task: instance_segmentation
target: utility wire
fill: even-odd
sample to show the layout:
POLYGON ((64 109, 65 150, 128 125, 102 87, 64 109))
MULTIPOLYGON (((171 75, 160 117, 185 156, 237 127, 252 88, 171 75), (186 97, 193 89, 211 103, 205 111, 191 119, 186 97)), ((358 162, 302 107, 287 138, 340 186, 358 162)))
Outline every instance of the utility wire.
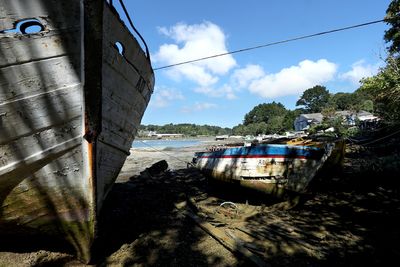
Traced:
POLYGON ((270 43, 268 43, 256 46, 241 49, 219 54, 209 56, 191 60, 181 62, 173 64, 160 67, 154 68, 154 70, 159 70, 173 67, 200 61, 218 57, 239 53, 243 52, 262 48, 276 45, 291 42, 300 40, 314 37, 333 33, 347 30, 366 26, 383 22, 389 19, 380 19, 382 20, 377 20, 364 23, 345 27, 321 32, 313 34, 296 37, 288 39, 270 43))

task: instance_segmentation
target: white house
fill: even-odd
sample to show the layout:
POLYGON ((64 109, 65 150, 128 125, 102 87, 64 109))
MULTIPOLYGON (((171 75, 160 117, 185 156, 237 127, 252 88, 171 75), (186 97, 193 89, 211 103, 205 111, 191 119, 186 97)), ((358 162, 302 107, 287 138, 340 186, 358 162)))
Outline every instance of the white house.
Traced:
MULTIPOLYGON (((344 111, 339 111, 335 112, 335 117, 342 117, 343 123, 350 126, 354 126, 357 120, 361 122, 375 122, 380 120, 379 118, 371 113, 366 111, 362 111, 356 112, 346 110, 344 111)), ((309 129, 313 125, 317 125, 321 123, 324 117, 321 113, 312 113, 308 114, 301 114, 295 119, 294 124, 295 131, 301 131, 309 129)))

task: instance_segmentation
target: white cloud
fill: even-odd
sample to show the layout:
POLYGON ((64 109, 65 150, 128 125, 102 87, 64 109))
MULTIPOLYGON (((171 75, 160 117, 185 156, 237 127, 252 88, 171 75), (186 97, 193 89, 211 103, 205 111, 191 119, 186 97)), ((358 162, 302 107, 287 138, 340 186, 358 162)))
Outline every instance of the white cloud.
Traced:
POLYGON ((203 102, 197 102, 192 106, 187 106, 182 109, 182 112, 188 113, 193 112, 204 111, 202 110, 212 109, 217 107, 217 105, 213 103, 203 102))
POLYGON ((248 86, 252 80, 258 79, 264 76, 265 74, 262 67, 258 65, 255 65, 252 64, 248 65, 244 68, 235 70, 231 77, 231 83, 233 87, 239 89, 248 87, 248 86))
POLYGON ((170 103, 175 100, 183 100, 184 98, 183 94, 179 91, 175 89, 163 88, 156 88, 150 102, 151 105, 158 108, 163 108, 169 106, 170 103))
MULTIPOLYGON (((159 32, 174 40, 176 44, 163 44, 152 58, 160 65, 168 65, 209 56, 228 52, 226 45, 226 37, 220 27, 210 22, 205 22, 200 24, 189 25, 182 23, 177 24, 171 28, 159 27, 159 32)), ((219 75, 224 75, 237 64, 231 55, 219 57, 205 60, 179 66, 166 70, 170 77, 177 79, 185 78, 195 82, 201 86, 209 86, 216 83, 219 75)))
POLYGON ((305 90, 313 86, 327 82, 333 79, 337 69, 337 65, 324 59, 321 59, 317 61, 306 60, 302 61, 297 65, 282 69, 280 72, 273 74, 267 74, 260 78, 251 81, 248 88, 250 92, 261 96, 265 98, 272 98, 293 95, 297 95, 301 93, 305 90))
POLYGON ((230 85, 228 85, 226 84, 219 88, 205 87, 200 87, 193 90, 198 93, 204 94, 210 97, 224 97, 228 99, 236 99, 237 97, 234 91, 230 85))
POLYGON ((367 65, 363 59, 352 64, 352 69, 349 71, 345 73, 340 75, 340 78, 347 80, 353 83, 354 84, 358 85, 360 80, 363 78, 370 77, 376 74, 377 73, 380 66, 379 64, 372 65, 368 64, 367 65))

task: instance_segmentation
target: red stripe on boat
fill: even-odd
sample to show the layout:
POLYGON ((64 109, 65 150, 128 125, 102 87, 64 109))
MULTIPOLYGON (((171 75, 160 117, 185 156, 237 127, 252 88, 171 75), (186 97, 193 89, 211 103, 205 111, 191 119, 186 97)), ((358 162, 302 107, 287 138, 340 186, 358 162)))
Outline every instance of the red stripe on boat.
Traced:
POLYGON ((222 155, 220 156, 200 156, 197 158, 280 158, 278 159, 290 158, 307 159, 307 157, 305 156, 298 156, 292 155, 294 156, 288 155, 222 155))

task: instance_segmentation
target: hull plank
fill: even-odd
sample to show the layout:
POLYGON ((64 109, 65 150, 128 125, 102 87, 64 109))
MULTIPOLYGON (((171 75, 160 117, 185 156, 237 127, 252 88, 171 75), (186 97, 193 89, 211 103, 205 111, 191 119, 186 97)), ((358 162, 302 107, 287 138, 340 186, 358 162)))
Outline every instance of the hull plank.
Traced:
POLYGON ((150 61, 138 43, 121 20, 113 7, 103 0, 74 0, 70 1, 48 0, 27 1, 23 0, 0 0, 0 236, 16 233, 53 235, 65 239, 74 247, 79 258, 86 262, 90 261, 92 244, 97 234, 97 220, 103 201, 110 190, 126 158, 154 87, 154 75, 150 61), (16 28, 27 19, 33 19, 43 26, 40 33, 22 33, 16 28), (115 47, 116 42, 123 44, 124 50, 121 55, 115 47))
MULTIPOLYGON (((104 49, 110 46, 114 46, 118 41, 123 47, 123 55, 131 67, 135 68, 141 77, 146 80, 146 83, 148 87, 148 90, 153 90, 154 82, 154 78, 153 71, 146 56, 144 56, 144 53, 140 46, 134 37, 130 34, 128 29, 120 19, 118 14, 114 12, 109 8, 105 8, 104 11, 103 21, 104 33, 104 49)), ((108 56, 108 53, 115 50, 107 49, 109 50, 104 51, 105 55, 103 56, 107 59, 113 57, 108 56)), ((133 81, 132 77, 127 76, 128 80, 133 81)))
POLYGON ((6 114, 1 119, 2 129, 0 136, 0 145, 20 138, 26 136, 39 133, 51 127, 62 124, 73 119, 80 117, 82 105, 81 88, 80 86, 73 86, 73 87, 41 94, 31 97, 15 101, 0 105, 0 113, 6 114))
POLYGON ((127 154, 115 148, 101 142, 98 142, 98 174, 101 179, 97 185, 97 191, 98 209, 100 210, 102 206, 103 202, 111 188, 111 186, 114 182, 122 166, 126 159, 127 154))
POLYGON ((102 95, 102 125, 97 146, 97 176, 102 178, 97 180, 97 210, 100 211, 103 202, 120 170, 127 156, 133 141, 153 88, 154 82, 152 74, 152 70, 149 66, 148 61, 139 45, 126 27, 119 18, 118 15, 106 6, 104 9, 103 24, 103 67, 102 84, 103 88, 102 95), (115 45, 118 41, 124 47, 121 55, 115 45))
POLYGON ((57 90, 62 90, 72 86, 78 86, 80 83, 80 78, 78 74, 81 71, 71 64, 69 58, 65 56, 61 57, 23 64, 3 68, 0 77, 0 101, 1 105, 21 99, 57 90))
POLYGON ((20 65, 25 63, 60 57, 64 56, 68 56, 71 62, 79 62, 80 55, 79 44, 80 40, 76 37, 76 33, 80 29, 69 29, 55 32, 50 31, 30 37, 21 34, 20 38, 16 39, 11 33, 3 35, 2 48, 0 60, 0 67, 4 67, 16 65, 20 65))
POLYGON ((20 164, 26 163, 32 159, 37 160, 41 160, 54 151, 64 150, 64 146, 66 148, 75 146, 81 143, 81 119, 80 117, 58 126, 54 126, 49 129, 40 132, 33 135, 29 135, 7 143, 0 145, 0 175, 7 173, 7 169, 11 169, 15 168, 20 164))
POLYGON ((82 58, 81 19, 82 12, 80 0, 62 1, 51 0, 29 1, 15 0, 17 1, 1 1, 0 30, 11 30, 20 20, 35 19, 43 25, 44 31, 34 34, 24 34, 16 32, 0 33, 0 115, 0 152, 0 234, 22 233, 55 235, 68 241, 75 249, 80 258, 87 260, 94 235, 90 211, 91 197, 88 179, 84 178, 87 171, 83 162, 82 143, 82 117, 83 99, 81 65, 82 58))
POLYGON ((61 29, 70 27, 74 27, 79 24, 81 11, 80 9, 79 0, 62 1, 56 0, 37 0, 33 1, 19 0, 0 0, 0 31, 13 29, 15 22, 22 19, 35 18, 44 18, 44 20, 49 22, 51 29, 61 29))
POLYGON ((18 233, 28 231, 32 234, 38 233, 58 236, 71 243, 81 258, 87 257, 92 238, 89 231, 90 223, 88 200, 83 185, 76 177, 82 177, 83 168, 79 141, 75 146, 67 148, 56 153, 54 152, 42 160, 35 160, 32 164, 27 163, 7 175, 2 177, 0 189, 2 193, 0 198, 1 204, 1 210, 0 215, 2 219, 0 230, 10 225, 15 226, 6 230, 18 233))

